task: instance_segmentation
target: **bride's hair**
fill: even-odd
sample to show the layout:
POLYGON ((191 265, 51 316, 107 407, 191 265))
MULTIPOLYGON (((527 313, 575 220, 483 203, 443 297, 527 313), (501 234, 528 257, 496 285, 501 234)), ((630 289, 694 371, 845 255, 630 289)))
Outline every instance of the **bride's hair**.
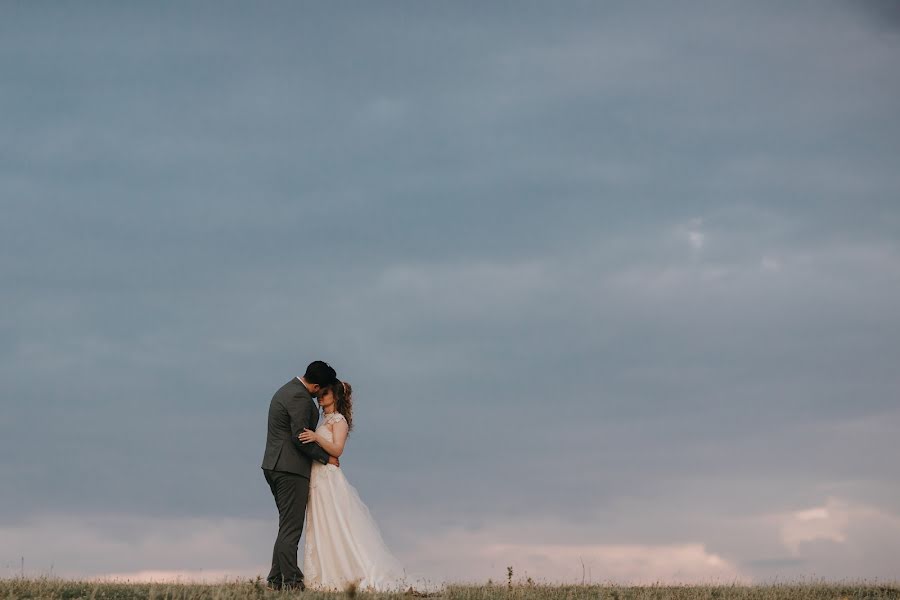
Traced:
POLYGON ((339 381, 331 386, 331 390, 335 397, 336 407, 337 412, 344 416, 348 425, 348 431, 352 431, 353 426, 352 419, 352 386, 347 382, 339 381))

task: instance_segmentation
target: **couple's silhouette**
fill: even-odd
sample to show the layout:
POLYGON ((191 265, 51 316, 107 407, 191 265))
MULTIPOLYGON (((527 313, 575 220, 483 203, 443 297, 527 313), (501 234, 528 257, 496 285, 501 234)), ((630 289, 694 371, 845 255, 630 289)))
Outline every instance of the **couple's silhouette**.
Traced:
POLYGON ((304 375, 293 379, 276 391, 269 405, 267 438, 262 468, 278 508, 279 526, 273 552, 271 569, 267 577, 268 585, 275 589, 300 589, 345 590, 350 585, 378 591, 404 588, 403 569, 384 543, 377 526, 367 508, 341 471, 339 458, 342 454, 352 425, 352 388, 349 383, 338 380, 335 370, 324 361, 315 361, 308 366, 304 375), (305 578, 297 563, 298 547, 305 521, 307 529, 304 551, 305 578), (319 409, 324 413, 320 424, 319 409))

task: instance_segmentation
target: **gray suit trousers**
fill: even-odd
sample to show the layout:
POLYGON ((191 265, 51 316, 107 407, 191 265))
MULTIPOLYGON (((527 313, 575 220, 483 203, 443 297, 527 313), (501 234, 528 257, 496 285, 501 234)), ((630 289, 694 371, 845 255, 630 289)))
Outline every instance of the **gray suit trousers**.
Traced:
POLYGON ((274 497, 279 514, 279 528, 273 551, 272 564, 267 580, 275 587, 294 587, 303 585, 303 574, 297 563, 298 544, 303 530, 309 492, 310 479, 296 474, 264 469, 264 474, 274 497))

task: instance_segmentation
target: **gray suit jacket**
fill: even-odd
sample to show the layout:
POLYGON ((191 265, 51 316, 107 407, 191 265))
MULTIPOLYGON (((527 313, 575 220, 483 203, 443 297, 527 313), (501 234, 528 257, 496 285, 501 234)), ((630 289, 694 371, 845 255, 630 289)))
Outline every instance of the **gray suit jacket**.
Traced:
POLYGON ((294 378, 279 389, 274 395, 270 403, 268 418, 268 428, 265 452, 262 464, 263 469, 292 473, 309 478, 313 459, 327 465, 329 458, 329 454, 316 443, 302 444, 298 439, 298 435, 306 428, 315 430, 318 422, 318 409, 304 384, 298 378, 294 378))

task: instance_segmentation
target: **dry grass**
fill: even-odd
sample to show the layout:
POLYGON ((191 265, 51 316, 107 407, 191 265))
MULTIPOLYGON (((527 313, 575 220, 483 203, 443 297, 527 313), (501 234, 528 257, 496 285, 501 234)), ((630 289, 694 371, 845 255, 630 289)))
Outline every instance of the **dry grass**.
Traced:
MULTIPOLYGON (((798 582, 746 586, 738 585, 690 585, 679 586, 655 585, 642 586, 598 585, 547 585, 531 583, 521 584, 451 585, 434 597, 452 600, 577 600, 583 599, 622 600, 773 600, 787 599, 826 600, 900 600, 900 584, 869 582, 798 582)), ((190 600, 231 600, 244 599, 275 600, 293 598, 308 600, 334 600, 354 598, 361 600, 410 600, 414 593, 377 594, 354 590, 348 593, 292 592, 276 592, 265 588, 259 580, 212 584, 105 582, 78 581, 52 578, 30 579, 0 579, 0 599, 29 599, 190 600)))

